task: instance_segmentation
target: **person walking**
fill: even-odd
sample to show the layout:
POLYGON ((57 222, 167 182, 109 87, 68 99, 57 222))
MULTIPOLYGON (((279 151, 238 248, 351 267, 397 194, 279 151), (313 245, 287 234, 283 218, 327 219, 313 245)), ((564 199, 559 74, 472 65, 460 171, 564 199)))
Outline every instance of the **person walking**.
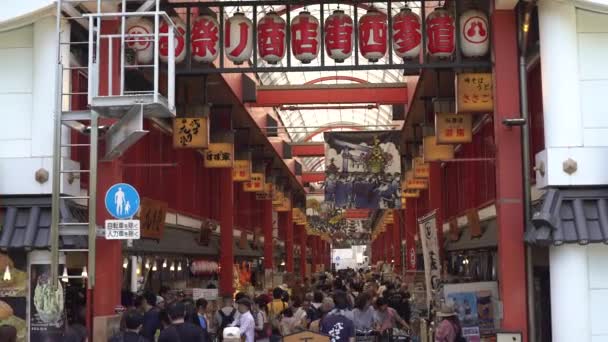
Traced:
POLYGON ((353 317, 352 311, 348 310, 348 299, 346 293, 340 290, 336 290, 334 293, 334 300, 336 308, 329 313, 326 317, 321 320, 320 328, 320 332, 329 335, 332 342, 345 342, 354 341, 355 337, 355 331, 352 317, 353 317))
POLYGON ((222 340, 223 334, 223 330, 239 319, 240 314, 234 306, 234 302, 231 296, 225 296, 223 300, 223 307, 215 313, 215 319, 217 323, 217 335, 221 341, 222 340))
POLYGON ((375 322, 375 311, 372 305, 372 299, 368 293, 364 293, 364 292, 359 294, 355 302, 355 308, 353 312, 354 319, 353 320, 355 327, 356 331, 360 331, 365 332, 373 329, 375 322))
POLYGON ((466 342, 466 340, 462 334, 462 330, 457 314, 452 306, 449 306, 444 304, 436 314, 438 318, 439 316, 442 320, 437 327, 435 334, 435 342, 466 342))
POLYGON ((231 326, 237 327, 239 328, 241 337, 244 338, 244 342, 254 342, 255 338, 255 320, 251 312, 251 310, 253 303, 248 297, 244 297, 237 301, 239 314, 239 319, 234 322, 231 326))
POLYGON ((140 312, 135 309, 130 309, 123 314, 123 318, 125 323, 125 330, 122 332, 120 332, 109 339, 109 342, 152 342, 140 334, 140 330, 143 324, 143 316, 140 312))
POLYGON ((184 303, 180 301, 178 301, 171 304, 167 310, 169 316, 171 320, 171 325, 164 329, 159 336, 158 342, 208 342, 206 339, 202 329, 189 322, 185 322, 186 309, 184 303))
POLYGON ((135 302, 136 306, 140 311, 143 315, 143 321, 141 330, 140 334, 144 337, 150 341, 154 341, 155 336, 157 331, 161 329, 160 310, 156 306, 157 296, 150 292, 147 292, 142 296, 137 297, 135 302))

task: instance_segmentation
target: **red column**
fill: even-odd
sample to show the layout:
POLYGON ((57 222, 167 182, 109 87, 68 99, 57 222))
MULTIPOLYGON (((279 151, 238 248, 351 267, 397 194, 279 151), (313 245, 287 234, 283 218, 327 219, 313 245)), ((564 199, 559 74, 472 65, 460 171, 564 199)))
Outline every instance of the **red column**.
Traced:
POLYGON ((443 222, 442 195, 442 191, 441 187, 442 185, 441 162, 430 162, 430 173, 429 188, 428 192, 429 196, 429 206, 430 210, 436 210, 437 239, 439 247, 440 260, 443 260, 444 250, 443 222))
POLYGON ((302 281, 306 276, 307 252, 307 239, 308 239, 305 227, 299 224, 298 228, 300 233, 300 248, 301 252, 300 263, 300 274, 302 281))
POLYGON ((313 274, 317 271, 317 267, 319 256, 319 252, 318 237, 316 236, 311 236, 310 238, 310 242, 312 254, 311 271, 313 274))
POLYGON ((406 269, 409 271, 416 271, 416 246, 415 237, 417 233, 418 229, 417 221, 416 216, 416 199, 407 199, 407 208, 405 211, 405 229, 406 251, 406 269))
POLYGON ((502 124, 503 119, 518 117, 520 112, 519 103, 518 57, 516 16, 515 11, 495 10, 492 15, 492 40, 501 44, 493 44, 494 70, 494 126, 496 153, 496 198, 498 233, 498 262, 500 299, 503 304, 503 313, 502 328, 506 330, 521 331, 525 342, 527 339, 526 279, 525 272, 525 253, 523 235, 524 231, 522 169, 520 130, 516 128, 508 128, 502 124))
MULTIPOLYGON (((93 316, 102 316, 114 314, 114 308, 121 303, 122 265, 122 249, 120 240, 108 240, 99 237, 96 241, 96 270, 95 274, 96 280, 95 287, 93 291, 93 316)), ((122 182, 123 178, 122 170, 119 161, 114 161, 110 162, 98 162, 98 176, 97 191, 98 195, 96 199, 97 207, 97 224, 103 226, 106 219, 113 219, 105 209, 104 197, 106 192, 112 185, 122 182)))
POLYGON ((264 240, 264 268, 271 270, 273 269, 273 241, 272 212, 273 208, 272 204, 272 200, 264 200, 262 206, 263 204, 263 216, 262 220, 264 240))
POLYGON ((221 210, 220 211, 220 247, 221 251, 220 256, 220 282, 219 290, 221 295, 230 295, 234 292, 233 283, 233 265, 234 261, 233 246, 233 225, 234 221, 233 198, 233 192, 232 169, 225 168, 214 170, 217 177, 220 188, 219 194, 216 194, 219 198, 221 210))
POLYGON ((285 236, 286 272, 289 273, 293 273, 294 271, 294 226, 292 218, 292 214, 291 210, 287 212, 282 212, 279 214, 283 221, 285 232, 285 236))
POLYGON ((401 210, 393 210, 393 239, 392 237, 393 245, 393 258, 395 261, 394 266, 395 264, 395 273, 400 274, 402 270, 402 262, 401 253, 402 249, 401 242, 401 231, 402 227, 401 222, 401 210))

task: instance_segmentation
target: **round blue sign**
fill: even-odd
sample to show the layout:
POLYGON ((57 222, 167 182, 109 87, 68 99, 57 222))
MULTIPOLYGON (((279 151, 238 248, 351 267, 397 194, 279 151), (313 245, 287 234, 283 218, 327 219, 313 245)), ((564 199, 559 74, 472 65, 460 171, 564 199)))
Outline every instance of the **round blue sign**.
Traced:
POLYGON ((108 212, 116 219, 128 219, 133 217, 139 209, 140 203, 140 198, 138 193, 134 187, 125 183, 118 183, 109 188, 105 196, 105 205, 108 212))

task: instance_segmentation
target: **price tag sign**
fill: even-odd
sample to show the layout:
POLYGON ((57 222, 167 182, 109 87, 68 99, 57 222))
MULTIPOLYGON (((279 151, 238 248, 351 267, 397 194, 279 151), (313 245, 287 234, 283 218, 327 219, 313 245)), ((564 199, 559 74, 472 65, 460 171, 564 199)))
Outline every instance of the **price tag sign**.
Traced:
POLYGON ((140 220, 105 220, 105 238, 109 240, 119 240, 136 239, 140 239, 140 220))

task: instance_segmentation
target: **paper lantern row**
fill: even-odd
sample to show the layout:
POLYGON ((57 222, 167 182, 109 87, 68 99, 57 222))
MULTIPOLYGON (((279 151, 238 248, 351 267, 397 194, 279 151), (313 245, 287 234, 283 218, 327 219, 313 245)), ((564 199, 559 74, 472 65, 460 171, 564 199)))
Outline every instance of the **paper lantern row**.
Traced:
MULTIPOLYGON (((376 62, 387 54, 388 34, 391 34, 393 49, 397 56, 406 60, 417 59, 420 55, 422 42, 421 17, 406 6, 392 18, 392 26, 389 33, 387 15, 372 7, 358 21, 359 50, 362 56, 371 62, 376 62)), ((293 56, 305 65, 317 58, 321 43, 321 28, 319 20, 306 11, 302 11, 292 19, 290 26, 291 37, 289 37, 293 56)), ((257 23, 257 47, 260 58, 270 64, 275 64, 285 58, 287 33, 286 22, 280 15, 272 11, 265 14, 257 23)), ((339 9, 325 19, 323 37, 327 55, 337 62, 342 62, 352 56, 353 50, 355 25, 352 18, 339 9)), ((227 58, 238 65, 252 58, 254 42, 252 21, 241 12, 237 12, 225 21, 224 30, 224 50, 227 58)), ((431 57, 447 58, 455 52, 455 21, 451 13, 443 7, 438 7, 426 18, 427 51, 431 57)), ((489 28, 487 15, 476 9, 471 9, 464 12, 459 19, 461 52, 466 57, 476 57, 485 56, 489 50, 489 28)), ((192 59, 198 62, 209 63, 218 59, 220 48, 220 25, 212 15, 202 15, 193 21, 191 29, 191 43, 192 59)), ((153 58, 153 45, 150 39, 138 37, 128 40, 128 47, 136 51, 138 63, 150 63, 153 58)), ((175 38, 175 63, 182 62, 186 56, 186 27, 180 19, 175 17, 178 33, 175 38)), ((140 18, 127 21, 127 34, 153 34, 153 26, 150 21, 140 18)), ((159 43, 161 60, 167 62, 168 46, 167 37, 161 37, 159 43)), ((168 30, 167 22, 163 22, 158 30, 165 34, 168 30)))

